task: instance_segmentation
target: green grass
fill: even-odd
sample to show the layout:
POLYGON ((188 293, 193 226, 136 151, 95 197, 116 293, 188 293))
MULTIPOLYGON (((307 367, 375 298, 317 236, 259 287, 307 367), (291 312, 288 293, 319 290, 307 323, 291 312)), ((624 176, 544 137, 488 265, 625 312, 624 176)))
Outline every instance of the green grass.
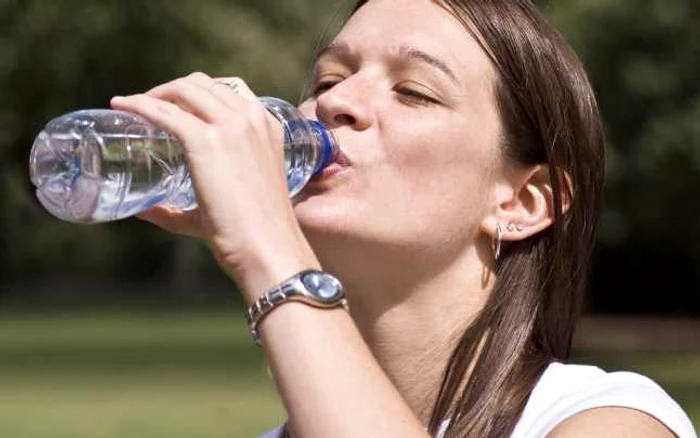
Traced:
POLYGON ((254 437, 282 421, 284 416, 260 350, 251 343, 240 311, 212 313, 185 312, 132 314, 124 312, 80 313, 68 315, 0 313, 0 438, 38 438, 69 437, 73 438, 160 437, 254 437))
MULTIPOLYGON (((0 438, 133 438, 254 437, 281 422, 284 416, 261 351, 251 342, 240 311, 236 307, 219 311, 81 311, 68 313, 0 311, 0 438)), ((576 352, 577 362, 598 364, 609 370, 626 369, 641 372, 655 379, 675 397, 691 416, 696 424, 700 424, 700 352, 675 353, 613 352, 588 350, 576 352)))

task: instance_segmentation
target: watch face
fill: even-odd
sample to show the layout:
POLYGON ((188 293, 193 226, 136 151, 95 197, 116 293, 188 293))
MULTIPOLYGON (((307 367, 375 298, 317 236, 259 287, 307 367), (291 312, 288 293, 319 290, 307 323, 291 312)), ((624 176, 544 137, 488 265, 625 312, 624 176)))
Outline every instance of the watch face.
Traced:
POLYGON ((342 286, 338 280, 331 275, 321 272, 315 272, 311 271, 303 275, 302 279, 301 279, 306 289, 318 299, 330 303, 336 302, 343 298, 342 286))

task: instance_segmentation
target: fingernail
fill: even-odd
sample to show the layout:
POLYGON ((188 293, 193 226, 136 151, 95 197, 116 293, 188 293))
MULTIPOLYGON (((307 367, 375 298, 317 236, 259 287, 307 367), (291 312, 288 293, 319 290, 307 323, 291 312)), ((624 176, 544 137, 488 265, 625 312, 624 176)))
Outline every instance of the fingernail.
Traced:
POLYGON ((120 102, 124 101, 125 98, 122 96, 115 96, 111 99, 113 103, 114 102, 120 102))

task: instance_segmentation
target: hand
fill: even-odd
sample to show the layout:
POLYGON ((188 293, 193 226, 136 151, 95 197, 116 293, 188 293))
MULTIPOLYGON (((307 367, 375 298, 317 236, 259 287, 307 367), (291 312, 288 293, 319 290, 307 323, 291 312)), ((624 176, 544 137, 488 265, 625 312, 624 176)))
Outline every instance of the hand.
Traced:
POLYGON ((185 150, 199 206, 197 210, 185 212, 158 206, 139 216, 171 232, 202 238, 207 241, 215 257, 224 270, 238 282, 247 298, 253 299, 274 284, 304 268, 316 268, 318 264, 297 223, 287 190, 282 148, 283 136, 281 125, 262 105, 242 80, 235 78, 226 80, 237 85, 236 91, 201 72, 156 87, 144 94, 114 98, 111 103, 113 108, 137 113, 177 137, 185 150))

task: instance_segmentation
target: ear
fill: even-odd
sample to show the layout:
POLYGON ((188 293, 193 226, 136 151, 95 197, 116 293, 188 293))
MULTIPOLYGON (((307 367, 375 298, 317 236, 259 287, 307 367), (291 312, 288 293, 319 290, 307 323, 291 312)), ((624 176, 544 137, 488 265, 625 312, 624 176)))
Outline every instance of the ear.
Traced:
MULTIPOLYGON (((500 226, 502 239, 506 241, 516 241, 525 239, 538 233, 550 226, 554 221, 553 204, 553 194, 548 165, 538 165, 534 166, 520 166, 516 169, 510 169, 502 181, 496 183, 493 210, 482 220, 481 231, 495 239, 498 234, 497 227, 500 226)), ((562 196, 563 202, 567 198, 562 196)), ((568 208, 565 204, 564 209, 568 208)))

